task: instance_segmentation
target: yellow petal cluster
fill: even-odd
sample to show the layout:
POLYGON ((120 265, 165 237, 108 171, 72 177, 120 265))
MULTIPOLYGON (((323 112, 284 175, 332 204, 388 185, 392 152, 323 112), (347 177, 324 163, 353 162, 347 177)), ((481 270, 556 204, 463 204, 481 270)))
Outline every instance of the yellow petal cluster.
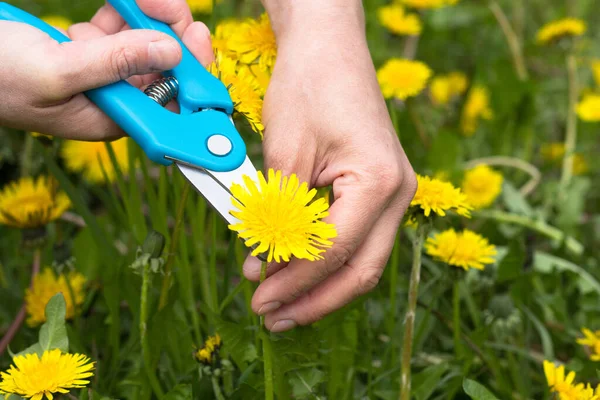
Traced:
POLYGON ((485 164, 481 164, 467 171, 464 176, 461 187, 462 191, 467 197, 468 202, 475 208, 482 208, 490 206, 496 199, 502 191, 503 175, 485 164))
POLYGON ((27 322, 29 326, 38 326, 46 321, 45 312, 46 305, 51 298, 58 293, 62 293, 65 299, 66 305, 66 319, 71 319, 77 311, 77 308, 83 304, 85 297, 84 287, 86 281, 84 276, 77 272, 73 271, 66 274, 61 274, 57 276, 51 268, 46 268, 34 277, 32 287, 27 289, 25 295, 25 306, 28 317, 27 322), (72 289, 72 297, 70 289, 72 289))
POLYGON ((412 8, 421 9, 434 9, 456 4, 459 0, 397 0, 397 2, 405 5, 412 8))
POLYGON ((264 127, 262 123, 262 116, 263 100, 261 96, 261 90, 258 82, 249 69, 245 68, 238 69, 236 61, 222 53, 217 53, 215 62, 208 67, 209 71, 216 77, 221 80, 228 89, 230 95, 233 102, 235 111, 244 116, 251 126, 253 130, 263 136, 264 127))
POLYGON ((575 383, 575 372, 571 371, 565 377, 565 370, 564 365, 557 366, 552 362, 545 360, 543 366, 548 386, 551 392, 556 394, 556 398, 559 400, 600 400, 600 386, 593 388, 589 384, 575 383))
POLYGON ((425 244, 426 253, 435 258, 450 265, 462 268, 466 270, 473 268, 474 269, 483 270, 486 264, 492 264, 497 253, 496 247, 489 243, 487 239, 476 233, 466 229, 461 232, 456 232, 453 228, 445 231, 428 238, 425 244))
POLYGON ((215 336, 209 336, 205 342, 203 347, 195 352, 194 356, 198 362, 207 365, 211 365, 216 357, 221 346, 222 342, 220 337, 217 333, 215 336))
POLYGON ((466 196, 462 193, 460 189, 454 187, 451 183, 432 178, 425 176, 417 175, 418 185, 417 191, 409 207, 414 207, 422 209, 425 216, 430 216, 431 212, 441 216, 445 216, 447 211, 451 211, 466 217, 470 217, 470 211, 472 207, 468 202, 466 196))
POLYGON ((187 0, 187 3, 192 13, 210 14, 213 10, 213 2, 218 3, 222 2, 222 0, 187 0))
POLYGON ((73 23, 69 18, 59 15, 49 15, 42 17, 42 20, 48 24, 56 28, 59 28, 66 31, 73 23))
POLYGON ((70 201, 64 192, 58 191, 58 184, 54 179, 42 176, 36 179, 29 177, 22 178, 17 181, 10 183, 0 191, 0 224, 6 225, 18 228, 34 228, 43 226, 59 218, 71 205, 70 201))
MULTIPOLYGON (((83 141, 67 140, 63 145, 61 152, 61 156, 68 170, 77 173, 82 173, 85 179, 93 183, 99 183, 112 182, 116 179, 116 170, 106 146, 105 142, 87 142, 83 141)), ((128 172, 130 168, 128 154, 128 138, 121 138, 110 143, 118 165, 120 169, 124 174, 128 172)))
MULTIPOLYGON (((543 144, 540 151, 543 159, 548 162, 552 163, 556 163, 561 162, 564 157, 565 151, 565 146, 563 142, 553 142, 549 143, 543 144)), ((583 175, 589 171, 589 167, 587 162, 584 156, 580 153, 573 153, 573 175, 583 175)))
POLYGON ((586 94, 577 106, 576 112, 581 120, 588 122, 600 122, 600 94, 595 94, 586 94))
POLYGON ((236 54, 236 59, 245 64, 258 64, 263 71, 272 71, 274 66, 277 54, 277 47, 274 33, 272 29, 268 15, 264 13, 257 19, 249 19, 240 24, 237 29, 233 32, 228 41, 228 49, 236 54))
POLYGON ((447 105, 452 99, 462 95, 466 90, 468 86, 468 78, 461 72, 455 71, 445 75, 439 75, 433 78, 429 89, 432 102, 436 105, 447 105))
POLYGON ((600 86, 600 60, 594 60, 592 63, 592 71, 595 82, 597 86, 600 86))
POLYGON ((587 28, 585 23, 583 20, 575 18, 565 18, 545 24, 538 32, 536 38, 538 44, 547 44, 555 41, 561 38, 569 36, 574 37, 583 35, 587 28))
POLYGON ((425 88, 428 81, 432 74, 431 69, 425 64, 419 61, 408 60, 404 59, 394 58, 387 61, 377 72, 377 77, 385 98, 396 98, 401 100, 405 100, 409 97, 417 96, 425 88))
POLYGON ((422 24, 418 16, 413 13, 406 13, 405 8, 398 4, 391 4, 389 5, 380 7, 377 11, 377 14, 380 24, 391 32, 398 35, 410 35, 414 36, 420 34, 422 30, 422 24))
POLYGON ((591 353, 589 358, 593 361, 600 361, 600 330, 594 331, 589 330, 591 329, 586 328, 582 328, 582 333, 584 334, 584 338, 577 339, 577 343, 588 347, 591 353))
POLYGON ((217 53, 221 53, 233 58, 235 57, 235 53, 231 51, 228 44, 229 40, 233 35, 240 27, 243 22, 239 20, 234 18, 230 18, 220 21, 216 26, 214 32, 211 37, 213 49, 217 55, 217 53))
POLYGON ((0 393, 7 395, 8 400, 12 394, 35 400, 42 400, 45 396, 48 400, 52 400, 55 394, 69 393, 69 389, 82 388, 89 384, 89 377, 93 376, 94 364, 89 358, 81 354, 62 353, 59 349, 45 351, 40 358, 37 354, 29 354, 13 357, 13 364, 7 372, 0 372, 0 393))
POLYGON ((493 118, 493 112, 490 105, 490 97, 488 89, 481 85, 476 85, 471 88, 464 106, 461 118, 461 131, 466 136, 472 136, 476 131, 480 120, 489 120, 493 118))
POLYGON ((322 221, 328 214, 329 203, 323 197, 313 201, 317 191, 313 189, 309 190, 307 183, 301 183, 296 175, 282 177, 281 171, 274 172, 271 168, 268 172, 268 181, 260 171, 257 182, 248 176, 244 176, 244 186, 235 183, 231 189, 233 205, 237 210, 230 213, 240 221, 228 227, 235 232, 245 241, 246 246, 253 248, 252 255, 266 254, 268 261, 289 261, 292 256, 313 261, 322 258, 322 253, 333 244, 330 240, 337 235, 334 225, 322 221))

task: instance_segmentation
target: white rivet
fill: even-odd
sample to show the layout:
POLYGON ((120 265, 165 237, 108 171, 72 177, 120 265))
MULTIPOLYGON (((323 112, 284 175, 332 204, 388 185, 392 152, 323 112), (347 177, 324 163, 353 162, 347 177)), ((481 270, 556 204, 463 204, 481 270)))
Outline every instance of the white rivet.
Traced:
POLYGON ((216 134, 209 137, 207 143, 208 150, 214 155, 219 156, 224 156, 230 153, 232 149, 232 144, 230 140, 226 137, 220 134, 216 134))

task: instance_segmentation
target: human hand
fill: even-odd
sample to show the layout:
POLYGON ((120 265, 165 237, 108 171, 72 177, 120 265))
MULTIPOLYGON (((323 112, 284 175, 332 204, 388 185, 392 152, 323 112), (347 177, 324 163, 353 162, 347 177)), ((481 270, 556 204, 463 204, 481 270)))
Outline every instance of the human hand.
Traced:
MULTIPOLYGON (((333 246, 324 253, 324 260, 313 262, 295 259, 287 264, 271 264, 268 268, 268 277, 257 289, 252 300, 253 311, 265 316, 265 324, 270 331, 278 332, 314 322, 375 287, 388 260, 400 222, 416 190, 416 178, 396 135, 378 84, 366 41, 362 5, 359 1, 328 0, 326 5, 320 0, 307 0, 289 13, 282 5, 286 0, 265 0, 278 43, 278 57, 265 98, 263 113, 265 167, 282 170, 284 175, 293 173, 313 187, 333 186, 333 202, 327 222, 335 224, 338 234, 333 246)), ((244 264, 244 273, 249 280, 259 281, 260 261, 250 256, 244 264)))
MULTIPOLYGON (((79 23, 70 27, 67 34, 74 42, 59 44, 44 33, 28 25, 0 20, 0 36, 4 38, 0 43, 0 83, 3 99, 0 103, 0 125, 14 128, 40 132, 73 139, 90 140, 104 140, 122 136, 124 132, 98 108, 81 93, 86 90, 99 87, 124 79, 136 86, 141 87, 160 77, 157 72, 172 68, 178 64, 181 58, 181 49, 177 41, 165 34, 151 30, 129 30, 123 18, 107 3, 96 14, 89 23, 79 23)), ((189 8, 185 0, 137 0, 138 5, 149 16, 168 23, 197 59, 206 65, 212 62, 213 56, 208 28, 202 22, 194 22, 189 8)))

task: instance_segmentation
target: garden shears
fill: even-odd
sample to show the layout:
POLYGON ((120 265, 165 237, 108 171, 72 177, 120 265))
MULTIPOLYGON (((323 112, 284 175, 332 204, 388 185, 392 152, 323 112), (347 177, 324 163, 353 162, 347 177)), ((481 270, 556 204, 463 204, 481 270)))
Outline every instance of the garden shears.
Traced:
MULTIPOLYGON (((235 183, 243 184, 243 175, 256 179, 257 171, 247 155, 245 144, 233 123, 232 115, 234 107, 226 87, 201 65, 167 24, 153 19, 144 14, 134 0, 108 0, 132 29, 152 29, 168 34, 178 41, 182 49, 182 60, 176 67, 163 73, 163 78, 153 83, 143 92, 126 81, 122 81, 88 91, 84 94, 138 143, 151 160, 160 164, 167 165, 174 163, 190 182, 230 225, 236 223, 237 219, 229 213, 232 209, 230 187, 235 183), (179 115, 163 107, 171 100, 176 98, 181 110, 179 115)), ((9 4, 0 2, 0 19, 28 24, 44 32, 60 43, 70 41, 68 37, 45 22, 9 4)))

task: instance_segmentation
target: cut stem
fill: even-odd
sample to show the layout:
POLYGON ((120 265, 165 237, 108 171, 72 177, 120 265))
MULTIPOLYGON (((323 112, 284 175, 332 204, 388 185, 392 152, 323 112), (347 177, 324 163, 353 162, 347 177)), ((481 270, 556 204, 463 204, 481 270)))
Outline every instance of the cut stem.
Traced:
POLYGON ((413 261, 412 265, 409 289, 407 310, 405 318, 405 328, 403 342, 403 348, 401 360, 401 385, 400 400, 410 400, 411 382, 411 363, 413 339, 414 323, 417 304, 419 283, 420 283, 421 257, 422 249, 426 232, 426 227, 424 222, 419 222, 416 234, 413 240, 413 261))
MULTIPOLYGON (((269 336, 264 327, 264 317, 261 315, 260 320, 263 354, 264 375, 265 393, 265 400, 274 400, 274 390, 273 369, 272 350, 269 336)), ((261 265, 260 280, 261 284, 266 278, 267 262, 263 261, 261 265)))
POLYGON ((573 159, 577 138, 577 122, 576 107, 578 96, 578 91, 577 62, 574 54, 570 53, 567 57, 567 67, 569 87, 569 96, 567 118, 567 124, 565 141, 564 146, 565 149, 563 161, 559 195, 565 200, 570 182, 573 175, 573 159))

